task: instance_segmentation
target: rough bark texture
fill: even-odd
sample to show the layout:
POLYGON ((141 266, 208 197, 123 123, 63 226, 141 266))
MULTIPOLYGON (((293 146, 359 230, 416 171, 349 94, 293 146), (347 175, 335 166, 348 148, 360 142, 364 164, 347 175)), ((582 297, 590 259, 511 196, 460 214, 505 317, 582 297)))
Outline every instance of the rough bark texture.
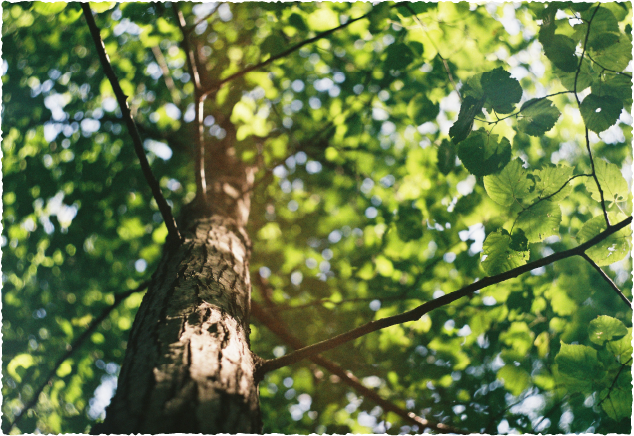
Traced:
POLYGON ((261 430, 257 384, 254 379, 257 357, 252 354, 249 347, 250 281, 248 266, 250 243, 244 228, 249 212, 248 190, 252 182, 252 175, 235 159, 230 147, 219 147, 215 154, 209 206, 204 207, 199 200, 185 210, 179 228, 185 239, 180 246, 167 247, 134 322, 119 379, 117 394, 108 408, 104 425, 95 428, 94 433, 257 433, 261 430))

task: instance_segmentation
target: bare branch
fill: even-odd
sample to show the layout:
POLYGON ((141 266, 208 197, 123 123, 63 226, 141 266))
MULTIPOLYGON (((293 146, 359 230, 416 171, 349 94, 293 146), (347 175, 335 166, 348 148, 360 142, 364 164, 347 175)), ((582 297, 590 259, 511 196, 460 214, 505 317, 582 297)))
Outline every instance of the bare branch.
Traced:
POLYGON ((434 41, 432 40, 427 31, 427 28, 423 22, 419 18, 415 11, 411 7, 409 3, 405 2, 398 6, 403 6, 408 9, 408 10, 423 30, 436 50, 438 56, 441 60, 448 76, 448 78, 452 85, 460 100, 462 102, 462 97, 459 91, 455 82, 447 61, 440 53, 440 52, 434 41))
MULTIPOLYGON (((602 208, 606 224, 609 228, 611 224, 609 220, 605 203, 603 191, 597 177, 589 139, 589 131, 586 125, 585 128, 585 138, 586 146, 589 156, 592 169, 592 174, 598 189, 600 195, 602 208)), ((587 44, 593 19, 601 5, 600 2, 595 9, 588 23, 588 27, 586 33, 582 52, 577 69, 576 70, 574 84, 574 95, 579 109, 581 105, 577 90, 578 78, 584 58, 586 54, 587 44)))
MULTIPOLYGON (((272 56, 267 60, 237 72, 220 81, 211 89, 205 91, 202 96, 204 98, 217 91, 227 83, 245 75, 246 74, 260 69, 268 65, 277 60, 284 58, 303 47, 326 37, 337 31, 346 27, 355 22, 366 18, 373 13, 372 9, 371 11, 359 17, 347 21, 347 22, 336 27, 318 34, 314 37, 310 38, 299 43, 276 55, 272 56)), ((397 7, 395 5, 391 7, 397 7)))
POLYGON ((212 16, 213 16, 221 4, 222 3, 217 3, 216 5, 208 14, 197 21, 189 28, 185 30, 186 35, 184 34, 185 37, 195 30, 196 27, 203 22, 207 20, 212 16))
POLYGON ((38 403, 40 394, 55 376, 59 368, 66 360, 70 358, 75 351, 83 344, 116 307, 128 297, 133 294, 145 290, 148 286, 150 282, 146 281, 136 288, 115 295, 115 300, 113 304, 107 308, 95 319, 91 323, 87 328, 67 349, 66 353, 58 359, 44 381, 35 391, 31 399, 23 408, 15 418, 6 431, 7 434, 18 424, 27 411, 34 407, 38 403))
MULTIPOLYGON (((429 428, 441 433, 450 433, 467 434, 467 432, 442 423, 432 423, 425 419, 418 416, 399 407, 393 403, 381 397, 377 392, 364 386, 354 374, 350 371, 345 370, 339 365, 319 355, 312 355, 309 359, 339 377, 341 381, 349 386, 361 395, 373 401, 384 410, 392 412, 411 424, 424 428, 429 428)), ((304 347, 303 343, 291 334, 283 323, 280 318, 270 313, 263 308, 256 302, 252 301, 251 306, 253 316, 287 344, 296 349, 300 349, 304 347)))
POLYGON ((205 169, 204 123, 203 125, 204 111, 204 98, 202 95, 202 86, 196 56, 189 44, 188 37, 188 33, 185 28, 186 24, 185 19, 176 2, 172 2, 172 6, 177 17, 177 22, 183 36, 182 47, 186 54, 187 63, 193 80, 197 129, 197 142, 195 166, 195 177, 198 194, 198 199, 204 206, 207 202, 207 193, 205 169))
POLYGON ((623 293, 607 274, 593 261, 587 254, 583 253, 582 256, 587 262, 591 264, 594 269, 597 270, 602 277, 619 296, 628 306, 628 308, 632 309, 632 304, 630 301, 623 293))
POLYGON ((152 51, 161 69, 164 80, 173 100, 176 105, 180 104, 180 91, 176 88, 168 66, 164 56, 159 46, 153 46, 152 51))
POLYGON ((582 255, 585 251, 631 223, 633 217, 629 217, 619 223, 609 227, 603 232, 586 242, 574 248, 548 256, 538 260, 518 267, 497 275, 486 277, 459 290, 442 296, 436 299, 425 303, 407 312, 373 321, 334 337, 312 345, 276 359, 265 361, 260 371, 264 373, 295 363, 311 356, 328 350, 375 331, 395 325, 417 320, 426 313, 449 304, 461 298, 492 285, 500 283, 535 269, 572 256, 582 255))
POLYGON ((162 193, 159 185, 153 174, 143 150, 142 141, 135 123, 133 119, 127 102, 127 98, 122 89, 112 67, 103 42, 100 35, 100 31, 95 22, 90 9, 89 3, 82 3, 81 6, 98 53, 104 72, 108 78, 112 87, 118 102, 129 132, 132 138, 136 154, 139 159, 143 173, 150 187, 155 200, 168 230, 168 236, 172 242, 179 242, 181 237, 170 207, 167 203, 162 193))

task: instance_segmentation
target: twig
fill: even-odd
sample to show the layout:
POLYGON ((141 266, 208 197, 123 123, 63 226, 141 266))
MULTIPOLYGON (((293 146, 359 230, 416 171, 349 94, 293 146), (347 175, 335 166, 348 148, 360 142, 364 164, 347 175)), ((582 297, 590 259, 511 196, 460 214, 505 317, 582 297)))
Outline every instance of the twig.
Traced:
POLYGON ((590 240, 574 248, 548 256, 538 260, 518 267, 497 275, 486 277, 461 289, 427 302, 407 312, 373 321, 334 337, 304 348, 279 358, 265 361, 261 369, 262 374, 300 361, 308 357, 328 350, 375 331, 406 322, 418 320, 423 315, 433 310, 444 306, 484 288, 510 279, 532 270, 572 256, 580 255, 590 248, 631 223, 633 217, 629 217, 619 223, 608 228, 590 240))
MULTIPOLYGON (((305 46, 326 37, 335 32, 346 27, 355 22, 366 18, 373 13, 373 9, 371 11, 359 17, 350 20, 343 24, 331 29, 318 34, 314 37, 310 38, 299 43, 276 55, 272 56, 267 60, 237 72, 220 81, 212 88, 205 91, 202 95, 203 99, 218 90, 227 83, 245 75, 246 74, 262 68, 279 59, 283 58, 305 46)), ((391 7, 397 7, 395 5, 391 7)))
MULTIPOLYGON (((588 151, 592 170, 592 174, 600 194, 601 204, 606 224, 609 228, 611 225, 607 214, 607 210, 605 205, 604 194, 597 177, 589 139, 589 131, 584 122, 586 147, 588 151)), ((599 3, 595 9, 589 21, 582 52, 578 66, 576 70, 574 84, 574 93, 579 109, 581 105, 577 90, 578 78, 586 51, 592 22, 601 4, 599 3)))
POLYGON ((183 36, 182 47, 185 52, 188 65, 193 80, 197 130, 197 141, 195 167, 195 176, 197 189, 199 192, 198 199, 205 206, 207 202, 207 193, 205 169, 204 123, 203 125, 204 111, 204 99, 202 96, 202 86, 195 55, 189 44, 188 37, 185 27, 186 23, 185 19, 176 2, 172 2, 172 6, 177 17, 177 22, 183 36))
POLYGON ((185 37, 191 33, 197 26, 208 19, 215 14, 221 3, 218 3, 208 14, 197 21, 190 28, 186 29, 185 30, 184 35, 185 37))
POLYGON ((608 394, 596 405, 599 406, 610 396, 611 392, 619 377, 624 368, 632 361, 631 357, 626 363, 622 364, 613 381, 608 391, 608 394))
POLYGON ((70 345, 65 354, 58 359, 53 367, 46 377, 44 382, 35 391, 30 401, 26 404, 15 418, 6 431, 7 434, 18 424, 27 411, 35 406, 39 400, 39 396, 55 375, 60 366, 68 359, 69 359, 72 355, 86 340, 119 304, 132 294, 145 290, 148 286, 150 282, 146 281, 136 288, 116 295, 114 303, 103 311, 100 316, 93 320, 86 330, 70 345))
POLYGON ((172 242, 180 242, 181 236, 178 229, 170 207, 167 203, 162 193, 159 185, 153 174, 143 150, 142 141, 135 123, 133 119, 127 102, 127 98, 122 89, 112 67, 103 42, 100 35, 100 31, 95 22, 90 9, 89 3, 82 3, 81 6, 85 17, 101 63, 105 73, 109 80, 115 94, 128 129, 133 141, 134 147, 144 175, 150 187, 155 200, 168 230, 168 236, 172 242))
POLYGON ((592 266, 603 278, 610 286, 628 306, 631 310, 632 306, 631 301, 627 298, 613 281, 585 252, 581 256, 588 262, 592 265, 592 266))
POLYGON ((573 176, 566 181, 558 190, 547 196, 539 199, 525 208, 523 206, 517 199, 515 199, 522 209, 518 214, 513 223, 511 227, 511 233, 517 221, 522 214, 538 204, 543 201, 553 197, 560 192, 574 179, 580 177, 591 177, 593 174, 579 174, 574 176, 573 176))
POLYGON ((601 68, 605 71, 611 72, 616 74, 620 74, 632 79, 632 75, 628 73, 624 72, 621 72, 614 70, 609 69, 603 66, 592 58, 587 52, 586 55, 590 60, 601 68))
POLYGON ((448 76, 448 78, 451 83, 461 102, 462 102, 462 97, 459 91, 455 82, 452 74, 449 67, 447 60, 441 55, 439 50, 435 43, 428 34, 427 29, 423 22, 419 19, 416 13, 407 2, 405 2, 397 6, 404 6, 412 14, 414 18, 423 30, 433 46, 436 50, 438 56, 441 60, 448 76))
MULTIPOLYGON (((313 355, 309 359, 339 377, 341 381, 349 386, 361 395, 373 401, 383 409, 394 413, 413 425, 434 430, 441 433, 449 433, 468 434, 464 431, 442 423, 432 423, 425 419, 403 409, 383 398, 375 391, 364 386, 352 372, 345 370, 339 365, 319 355, 313 355)), ((281 320, 263 308, 257 302, 251 301, 252 315, 287 344, 296 349, 300 349, 304 347, 303 343, 291 334, 281 320)))

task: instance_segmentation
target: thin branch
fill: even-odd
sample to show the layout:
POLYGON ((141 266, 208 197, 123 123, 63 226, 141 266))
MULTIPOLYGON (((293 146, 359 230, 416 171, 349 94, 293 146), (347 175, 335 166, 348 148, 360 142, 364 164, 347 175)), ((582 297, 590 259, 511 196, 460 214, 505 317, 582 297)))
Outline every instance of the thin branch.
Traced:
POLYGON ((186 54, 187 63, 193 80, 197 130, 197 141, 195 167, 195 177, 198 194, 198 199, 204 206, 207 202, 207 193, 205 169, 204 123, 203 125, 204 111, 204 99, 202 96, 202 88, 201 81, 195 54, 189 45, 188 34, 185 28, 186 24, 185 19, 176 2, 172 2, 172 6, 177 18, 177 22, 183 36, 181 44, 186 54))
POLYGON ((180 104, 180 91, 176 89, 175 84, 169 70, 167 63, 163 54, 159 46, 153 46, 152 51, 161 69, 164 81, 171 95, 173 100, 176 105, 180 104))
POLYGON ((189 28, 184 30, 184 35, 185 37, 195 30, 196 27, 203 22, 207 20, 212 16, 213 16, 219 7, 221 3, 217 3, 216 5, 208 14, 197 21, 189 28))
POLYGON ((44 381, 35 391, 30 401, 26 404, 15 418, 6 431, 7 434, 18 424, 27 411, 34 407, 38 403, 40 394, 55 376, 59 368, 66 360, 70 358, 75 351, 86 341, 97 328, 109 315, 116 307, 128 297, 133 294, 145 290, 151 282, 147 281, 135 289, 130 290, 115 295, 115 300, 113 304, 107 308, 95 319, 91 323, 87 328, 67 349, 66 353, 58 359, 44 381))
POLYGON ((616 74, 620 74, 632 79, 632 75, 628 73, 624 72, 621 72, 614 70, 609 69, 603 66, 592 58, 587 52, 586 55, 590 60, 601 68, 605 71, 611 72, 616 74))
MULTIPOLYGON (((597 177, 589 139, 589 131, 584 122, 586 147, 589 154, 593 177, 597 186, 600 196, 603 213, 606 224, 609 228, 611 224, 609 220, 605 203, 603 191, 597 177)), ((586 51, 592 22, 601 5, 599 2, 588 22, 588 27, 586 33, 582 52, 577 69, 576 70, 574 84, 574 95, 579 108, 580 109, 581 104, 577 90, 578 79, 586 51)))
POLYGON ((85 17, 101 63, 105 73, 109 80, 118 102, 124 119, 133 142, 136 154, 139 159, 142 170, 168 230, 168 236, 172 242, 179 242, 181 237, 170 207, 167 203, 162 193, 159 185, 151 169, 144 152, 140 135, 133 119, 127 102, 127 98, 122 89, 112 67, 103 42, 100 35, 100 31, 95 22, 90 9, 89 3, 82 3, 81 6, 85 17))
MULTIPOLYGON (((479 119, 476 118, 476 120, 486 123, 491 124, 498 124, 499 122, 518 115, 533 105, 535 103, 528 105, 524 104, 518 111, 508 115, 501 118, 498 117, 496 121, 492 121, 479 119)), ((539 97, 532 100, 540 100, 544 99, 558 95, 572 93, 575 91, 560 91, 547 95, 543 97, 539 97)), ((497 113, 496 116, 497 118, 497 113)))
POLYGON ((581 256, 589 263, 591 264, 593 268, 597 271, 608 284, 619 296, 628 306, 631 310, 632 306, 632 303, 623 293, 607 274, 586 254, 584 252, 581 256))
MULTIPOLYGON (((375 391, 364 386, 352 372, 344 369, 339 365, 319 355, 315 355, 308 357, 311 361, 321 366, 333 374, 339 377, 341 381, 349 386, 362 396, 369 399, 379 405, 383 410, 392 412, 411 424, 424 428, 428 428, 436 431, 440 433, 449 433, 468 434, 464 431, 442 423, 432 423, 425 419, 403 409, 391 402, 383 398, 375 391)), ((251 306, 251 312, 254 317, 268 328, 273 333, 293 348, 298 349, 304 348, 304 344, 290 333, 287 328, 280 319, 263 308, 256 302, 252 301, 251 306)))
MULTIPOLYGON (((212 88, 205 91, 202 95, 203 99, 218 90, 227 83, 245 75, 246 74, 262 68, 277 60, 284 58, 303 47, 326 37, 337 31, 346 27, 355 22, 366 18, 372 14, 373 10, 359 17, 350 20, 343 24, 331 29, 318 34, 314 37, 310 38, 299 43, 276 55, 272 56, 267 60, 232 74, 226 78, 221 80, 212 88)), ((397 7, 395 5, 391 7, 397 7)))
POLYGON ((433 46, 436 50, 438 56, 441 60, 450 81, 461 102, 462 102, 462 97, 459 91, 455 82, 447 61, 440 53, 439 49, 429 35, 427 29, 425 25, 419 18, 417 14, 411 7, 409 3, 405 2, 397 6, 405 6, 412 15, 419 25, 423 30, 433 46))
POLYGON ((588 241, 574 248, 548 256, 538 260, 518 267, 497 275, 486 277, 461 289, 427 302, 407 312, 373 321, 334 337, 304 348, 279 358, 265 361, 261 369, 262 373, 264 373, 295 363, 313 355, 318 354, 341 345, 357 338, 378 330, 406 322, 418 320, 423 315, 433 310, 444 306, 484 288, 510 279, 535 269, 569 257, 580 255, 587 250, 628 225, 633 221, 631 216, 615 225, 607 228, 607 229, 588 241))
POLYGON ((607 395, 596 405, 599 406, 610 396, 611 392, 615 385, 620 375, 624 368, 626 368, 628 365, 632 360, 632 358, 630 358, 626 363, 622 364, 613 381, 609 389, 607 395))
POLYGON ((547 196, 539 199, 525 208, 522 205, 517 199, 515 199, 520 206, 523 210, 519 212, 513 223, 511 227, 511 233, 520 216, 525 212, 529 210, 541 202, 549 199, 556 195, 560 192, 574 179, 581 177, 592 177, 592 174, 579 174, 574 176, 573 176, 566 181, 558 190, 547 196))

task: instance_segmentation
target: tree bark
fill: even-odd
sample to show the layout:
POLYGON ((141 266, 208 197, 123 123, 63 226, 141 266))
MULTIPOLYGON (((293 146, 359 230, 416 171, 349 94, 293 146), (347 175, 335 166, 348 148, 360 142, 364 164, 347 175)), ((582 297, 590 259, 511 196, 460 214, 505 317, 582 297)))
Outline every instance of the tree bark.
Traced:
POLYGON ((166 246, 163 257, 140 307, 131 332, 118 383, 118 390, 109 407, 103 425, 95 427, 94 433, 261 433, 258 390, 254 375, 259 358, 250 352, 249 326, 251 285, 248 267, 250 243, 245 227, 249 211, 249 188, 252 183, 252 174, 234 157, 231 147, 220 144, 213 157, 209 173, 214 175, 206 207, 198 199, 186 206, 179 227, 184 240, 179 246, 166 246))

